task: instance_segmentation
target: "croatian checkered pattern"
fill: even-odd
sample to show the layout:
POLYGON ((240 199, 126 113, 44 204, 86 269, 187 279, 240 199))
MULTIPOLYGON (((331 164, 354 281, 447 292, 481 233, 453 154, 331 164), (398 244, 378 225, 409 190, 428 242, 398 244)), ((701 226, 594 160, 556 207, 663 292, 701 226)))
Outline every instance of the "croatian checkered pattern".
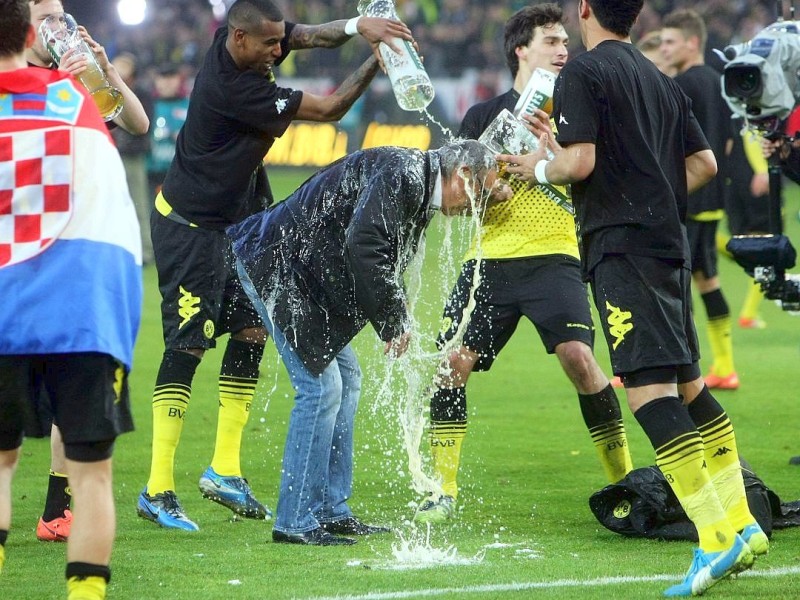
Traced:
POLYGON ((0 268, 26 260, 40 253, 52 243, 66 227, 72 212, 72 190, 70 184, 73 169, 72 148, 72 131, 68 128, 54 129, 37 129, 0 135, 0 268))

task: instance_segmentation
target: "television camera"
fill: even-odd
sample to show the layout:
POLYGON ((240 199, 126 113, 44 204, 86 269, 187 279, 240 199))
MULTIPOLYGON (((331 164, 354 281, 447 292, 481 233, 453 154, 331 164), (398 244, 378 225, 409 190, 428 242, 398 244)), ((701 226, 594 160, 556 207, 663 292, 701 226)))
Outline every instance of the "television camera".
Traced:
MULTIPOLYGON (((794 138, 784 133, 783 120, 787 118, 800 99, 800 23, 793 20, 785 21, 779 16, 779 20, 760 31, 751 41, 726 47, 723 52, 715 50, 725 63, 722 79, 723 96, 734 114, 744 119, 745 126, 760 131, 767 139, 791 142, 794 138)), ((770 232, 763 235, 733 236, 727 246, 737 263, 758 282, 766 298, 776 300, 786 311, 800 311, 800 277, 787 274, 787 270, 795 266, 796 252, 790 241, 782 232, 781 207, 781 153, 777 150, 769 160, 770 232)), ((777 0, 778 15, 783 15, 782 0, 777 0)), ((790 12, 794 16, 794 3, 790 12)))

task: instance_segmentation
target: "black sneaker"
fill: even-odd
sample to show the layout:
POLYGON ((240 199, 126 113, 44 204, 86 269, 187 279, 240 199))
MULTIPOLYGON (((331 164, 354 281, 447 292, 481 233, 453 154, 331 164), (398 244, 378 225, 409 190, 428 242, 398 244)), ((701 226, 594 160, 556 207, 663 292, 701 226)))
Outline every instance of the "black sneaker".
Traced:
POLYGON ((282 543, 322 546, 347 545, 357 544, 357 540, 351 538, 334 536, 326 531, 321 527, 309 531, 295 534, 286 533, 275 530, 272 531, 272 536, 273 542, 282 543))
POLYGON ((333 534, 352 535, 367 535, 392 532, 390 528, 381 526, 369 525, 364 523, 354 516, 351 516, 340 520, 321 524, 322 528, 329 533, 333 534))

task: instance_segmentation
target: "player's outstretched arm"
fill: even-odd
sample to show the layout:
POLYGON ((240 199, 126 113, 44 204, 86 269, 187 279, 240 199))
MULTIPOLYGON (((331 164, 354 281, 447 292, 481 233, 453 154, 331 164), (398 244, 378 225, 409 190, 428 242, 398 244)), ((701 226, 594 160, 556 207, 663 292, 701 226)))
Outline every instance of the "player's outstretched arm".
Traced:
POLYGON ((335 121, 340 120, 363 92, 379 70, 379 64, 375 57, 371 56, 329 96, 320 96, 304 92, 297 114, 295 119, 322 122, 335 121))
MULTIPOLYGON (((353 37, 344 31, 348 20, 343 19, 318 25, 297 24, 292 31, 289 38, 290 49, 327 48, 334 48, 340 46, 353 37)), ((373 53, 377 55, 379 42, 384 42, 398 53, 400 49, 394 44, 394 37, 412 41, 412 35, 410 29, 401 21, 377 17, 369 17, 361 16, 357 24, 357 31, 373 47, 373 53)))

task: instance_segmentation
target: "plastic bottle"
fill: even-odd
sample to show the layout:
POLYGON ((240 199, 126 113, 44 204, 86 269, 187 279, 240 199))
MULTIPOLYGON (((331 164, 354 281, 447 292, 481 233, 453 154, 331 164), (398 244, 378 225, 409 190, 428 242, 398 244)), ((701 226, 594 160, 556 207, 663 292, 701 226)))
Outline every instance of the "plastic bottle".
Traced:
MULTIPOLYGON (((427 107, 433 99, 435 94, 432 83, 423 66, 418 54, 410 42, 396 37, 393 43, 402 50, 399 54, 395 52, 384 43, 380 44, 379 49, 398 104, 402 109, 410 111, 420 111, 427 107)), ((359 14, 365 16, 398 19, 393 0, 359 0, 357 9, 359 14)))

